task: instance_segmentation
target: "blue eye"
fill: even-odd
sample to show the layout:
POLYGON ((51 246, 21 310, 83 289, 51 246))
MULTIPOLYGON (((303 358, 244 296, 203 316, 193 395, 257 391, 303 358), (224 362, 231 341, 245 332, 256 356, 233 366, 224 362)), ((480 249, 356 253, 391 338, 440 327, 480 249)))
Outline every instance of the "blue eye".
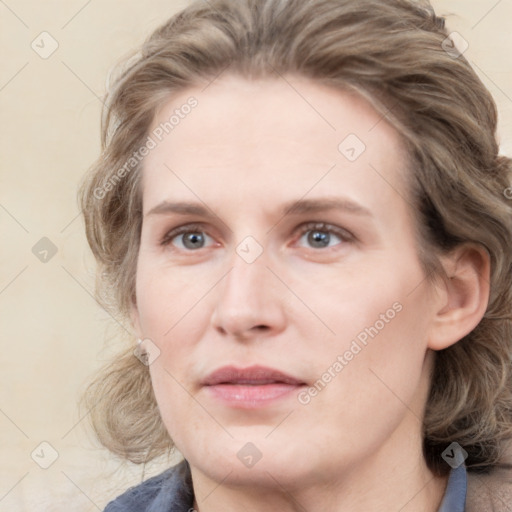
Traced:
POLYGON ((167 233, 161 241, 160 244, 164 246, 171 244, 176 245, 179 249, 188 250, 195 250, 204 248, 208 238, 211 242, 213 240, 210 236, 206 235, 201 226, 191 225, 187 225, 185 226, 181 226, 167 233), (181 245, 178 245, 175 242, 181 241, 181 245))
MULTIPOLYGON (((321 222, 310 222, 299 227, 297 230, 300 236, 299 242, 304 239, 306 245, 298 244, 301 246, 306 246, 313 249, 322 249, 334 247, 344 242, 349 242, 355 239, 348 231, 341 228, 321 222)), ((166 233, 160 242, 160 246, 167 246, 172 244, 180 250, 190 252, 208 247, 208 244, 212 245, 213 238, 206 234, 202 225, 198 224, 190 224, 178 227, 166 233)))
POLYGON ((339 244, 339 243, 348 241, 352 238, 350 234, 344 230, 321 222, 317 223, 309 223, 303 226, 299 230, 301 236, 299 240, 306 239, 308 245, 313 248, 318 249, 333 247, 339 244), (329 245, 334 241, 334 245, 329 245))

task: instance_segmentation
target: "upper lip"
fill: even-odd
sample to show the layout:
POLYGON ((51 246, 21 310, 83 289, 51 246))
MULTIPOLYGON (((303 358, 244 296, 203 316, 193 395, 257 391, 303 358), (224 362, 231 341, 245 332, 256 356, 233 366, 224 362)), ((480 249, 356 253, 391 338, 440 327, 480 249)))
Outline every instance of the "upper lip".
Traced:
POLYGON ((293 385, 297 385, 304 384, 304 382, 278 370, 262 366, 255 365, 247 368, 239 368, 232 366, 224 366, 214 371, 201 381, 202 385, 209 386, 221 384, 234 384, 259 385, 275 383, 283 383, 293 385))

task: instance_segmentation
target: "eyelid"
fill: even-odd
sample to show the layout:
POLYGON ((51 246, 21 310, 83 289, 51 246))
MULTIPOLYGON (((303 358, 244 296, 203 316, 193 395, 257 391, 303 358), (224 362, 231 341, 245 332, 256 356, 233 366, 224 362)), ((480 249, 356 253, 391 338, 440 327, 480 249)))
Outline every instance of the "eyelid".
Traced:
MULTIPOLYGON (((347 242, 355 241, 356 237, 349 231, 341 227, 322 221, 310 221, 297 226, 293 232, 294 239, 298 234, 301 238, 304 233, 315 229, 320 231, 331 232, 338 236, 342 241, 347 242)), ((170 245, 172 240, 181 234, 192 232, 197 232, 204 233, 213 238, 212 236, 208 234, 208 228, 202 223, 198 223, 192 222, 173 228, 165 233, 158 243, 163 246, 170 245)))
POLYGON ((188 223, 183 225, 173 228, 165 233, 158 243, 163 246, 169 245, 173 239, 182 234, 190 232, 206 232, 207 230, 204 224, 200 223, 188 223))
POLYGON ((344 228, 326 222, 320 221, 313 221, 302 224, 296 228, 296 232, 298 232, 301 236, 305 233, 311 230, 315 230, 330 232, 334 233, 338 236, 344 241, 348 242, 356 240, 356 237, 349 231, 344 228))

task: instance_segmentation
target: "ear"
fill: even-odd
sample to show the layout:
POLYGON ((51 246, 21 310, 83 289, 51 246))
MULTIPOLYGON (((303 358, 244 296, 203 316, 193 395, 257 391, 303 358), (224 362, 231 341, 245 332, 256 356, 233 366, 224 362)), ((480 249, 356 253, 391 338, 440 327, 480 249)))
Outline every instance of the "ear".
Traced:
POLYGON ((484 315, 488 305, 490 289, 490 258, 488 253, 483 247, 471 244, 465 244, 458 247, 448 256, 444 258, 442 262, 446 275, 439 279, 439 286, 442 293, 438 294, 439 302, 436 306, 435 316, 430 333, 428 346, 433 350, 442 350, 454 344, 472 331, 478 324, 484 315))

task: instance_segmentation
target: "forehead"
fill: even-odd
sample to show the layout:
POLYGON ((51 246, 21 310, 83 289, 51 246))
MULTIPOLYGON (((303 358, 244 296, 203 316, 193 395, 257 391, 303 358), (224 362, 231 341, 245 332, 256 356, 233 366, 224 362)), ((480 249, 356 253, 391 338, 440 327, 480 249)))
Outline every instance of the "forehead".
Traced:
POLYGON ((216 80, 205 88, 190 88, 172 96, 159 108, 149 132, 156 144, 144 160, 143 183, 145 212, 160 200, 171 199, 174 194, 197 200, 200 193, 206 201, 221 197, 246 208, 263 200, 267 203, 296 199, 308 194, 319 195, 336 192, 342 193, 363 204, 378 199, 382 203, 404 199, 405 154, 398 134, 386 120, 358 95, 334 89, 304 78, 288 77, 252 81, 229 75, 216 80))

